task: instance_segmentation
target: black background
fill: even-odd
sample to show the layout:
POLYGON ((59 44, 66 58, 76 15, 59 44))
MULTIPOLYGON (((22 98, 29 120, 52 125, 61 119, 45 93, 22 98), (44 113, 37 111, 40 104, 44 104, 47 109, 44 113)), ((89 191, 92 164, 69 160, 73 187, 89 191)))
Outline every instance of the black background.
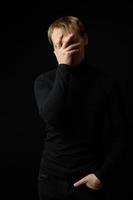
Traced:
MULTIPOLYGON (((74 15, 80 18, 86 26, 89 37, 89 42, 88 55, 90 63, 98 66, 106 71, 111 72, 120 84, 125 99, 126 111, 126 115, 128 112, 128 106, 132 104, 132 99, 128 93, 129 88, 128 68, 131 64, 131 56, 129 50, 129 46, 132 30, 131 15, 132 9, 130 3, 101 3, 86 1, 79 2, 69 1, 55 1, 41 3, 39 1, 35 3, 31 2, 24 2, 13 5, 9 9, 7 20, 3 29, 3 34, 5 38, 4 47, 8 48, 8 53, 4 58, 4 64, 1 70, 1 76, 2 86, 1 95, 2 105, 0 118, 2 130, 2 160, 1 165, 2 179, 2 194, 11 198, 38 200, 37 191, 37 178, 40 159, 43 143, 43 121, 39 118, 33 92, 33 84, 37 75, 50 69, 55 67, 57 63, 53 55, 52 49, 47 40, 47 31, 48 27, 56 18, 67 15, 74 15), (5 65, 7 60, 9 65, 5 65)), ((119 175, 120 181, 118 184, 114 179, 114 187, 109 195, 108 199, 116 199, 122 197, 128 198, 130 191, 130 159, 129 159, 131 147, 127 143, 127 149, 122 169, 119 175)), ((127 130, 127 139, 131 131, 127 130)))

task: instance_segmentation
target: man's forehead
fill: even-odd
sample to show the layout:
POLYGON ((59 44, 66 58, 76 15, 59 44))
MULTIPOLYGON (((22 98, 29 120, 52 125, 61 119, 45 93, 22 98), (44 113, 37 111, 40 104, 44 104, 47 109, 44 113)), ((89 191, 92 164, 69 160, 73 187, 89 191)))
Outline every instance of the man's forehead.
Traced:
MULTIPOLYGON (((70 34, 70 32, 68 32, 65 31, 59 28, 55 28, 53 31, 52 35, 51 36, 52 40, 54 44, 59 42, 60 40, 61 37, 62 39, 69 34, 70 34)), ((72 31, 71 34, 72 32, 73 33, 72 31)))
POLYGON ((64 30, 57 28, 59 29, 54 29, 51 37, 52 37, 52 41, 55 43, 57 43, 60 39, 62 37, 67 34, 63 31, 64 30))
POLYGON ((62 30, 58 29, 54 29, 52 33, 52 39, 54 39, 61 36, 63 34, 62 30))

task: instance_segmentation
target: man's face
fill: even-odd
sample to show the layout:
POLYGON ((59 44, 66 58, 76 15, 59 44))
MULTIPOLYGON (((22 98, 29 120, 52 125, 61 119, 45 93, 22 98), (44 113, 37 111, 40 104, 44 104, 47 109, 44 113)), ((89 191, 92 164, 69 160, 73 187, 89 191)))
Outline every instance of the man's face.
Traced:
POLYGON ((54 29, 54 30, 52 34, 52 35, 51 39, 52 37, 53 47, 55 51, 58 47, 59 49, 67 39, 70 34, 73 34, 73 36, 69 43, 69 45, 76 43, 80 43, 79 50, 79 52, 73 55, 73 61, 75 65, 81 64, 79 63, 84 59, 85 51, 85 47, 88 43, 88 38, 83 37, 78 34, 74 32, 69 33, 65 33, 62 29, 58 28, 54 29), (60 40, 60 44, 59 42, 60 40))

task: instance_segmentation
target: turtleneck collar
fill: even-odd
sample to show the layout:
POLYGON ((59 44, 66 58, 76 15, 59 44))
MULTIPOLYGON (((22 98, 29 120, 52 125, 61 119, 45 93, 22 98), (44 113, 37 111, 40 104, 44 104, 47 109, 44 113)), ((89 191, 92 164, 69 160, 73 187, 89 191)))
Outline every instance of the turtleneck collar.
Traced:
POLYGON ((87 65, 88 65, 87 60, 88 59, 84 58, 79 65, 72 67, 71 66, 72 71, 76 72, 80 71, 80 72, 85 70, 82 69, 85 69, 87 65))

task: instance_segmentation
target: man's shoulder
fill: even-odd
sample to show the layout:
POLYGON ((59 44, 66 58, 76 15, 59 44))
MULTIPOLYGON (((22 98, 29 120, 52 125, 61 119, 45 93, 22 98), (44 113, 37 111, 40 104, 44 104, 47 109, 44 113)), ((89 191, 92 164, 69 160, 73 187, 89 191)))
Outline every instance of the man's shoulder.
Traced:
POLYGON ((54 79, 55 79, 56 69, 55 67, 54 69, 53 69, 46 71, 45 72, 40 74, 35 78, 34 83, 34 88, 35 90, 39 88, 42 88, 47 86, 48 87, 52 87, 54 79))

